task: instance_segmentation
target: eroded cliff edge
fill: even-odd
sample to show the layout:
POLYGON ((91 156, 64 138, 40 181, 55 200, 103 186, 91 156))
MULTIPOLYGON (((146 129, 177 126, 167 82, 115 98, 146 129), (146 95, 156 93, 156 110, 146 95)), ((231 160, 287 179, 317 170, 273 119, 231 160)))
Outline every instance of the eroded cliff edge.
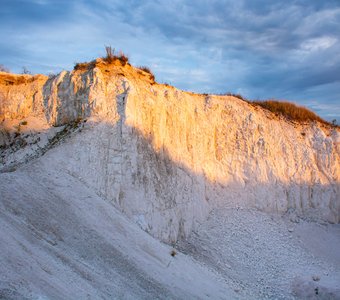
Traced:
POLYGON ((205 219, 213 207, 254 207, 263 211, 294 215, 336 223, 340 222, 340 133, 338 129, 319 124, 299 124, 286 121, 260 108, 232 96, 199 95, 181 91, 171 86, 153 83, 148 73, 128 65, 122 66, 119 62, 108 64, 99 60, 93 68, 61 73, 55 77, 0 74, 1 169, 5 171, 19 163, 27 161, 42 149, 45 154, 41 162, 46 167, 58 168, 72 175, 110 201, 147 231, 164 241, 171 242, 182 236, 187 236, 193 228, 205 219), (53 138, 66 130, 70 135, 58 148, 47 147, 53 138))

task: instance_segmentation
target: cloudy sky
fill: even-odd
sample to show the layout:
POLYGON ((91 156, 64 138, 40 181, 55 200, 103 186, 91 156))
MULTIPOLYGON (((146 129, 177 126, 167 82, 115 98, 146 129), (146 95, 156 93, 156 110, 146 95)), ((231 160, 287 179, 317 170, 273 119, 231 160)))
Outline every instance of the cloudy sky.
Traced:
POLYGON ((133 65, 148 65, 155 74, 158 82, 167 82, 179 88, 196 92, 219 93, 229 92, 238 93, 249 99, 267 99, 271 98, 293 101, 311 108, 327 120, 337 119, 340 124, 340 0, 281 0, 176 0, 170 1, 152 0, 0 0, 0 62, 14 72, 22 72, 23 65, 33 73, 54 73, 64 69, 72 69, 75 62, 87 61, 105 54, 104 45, 110 45, 127 53, 133 65))

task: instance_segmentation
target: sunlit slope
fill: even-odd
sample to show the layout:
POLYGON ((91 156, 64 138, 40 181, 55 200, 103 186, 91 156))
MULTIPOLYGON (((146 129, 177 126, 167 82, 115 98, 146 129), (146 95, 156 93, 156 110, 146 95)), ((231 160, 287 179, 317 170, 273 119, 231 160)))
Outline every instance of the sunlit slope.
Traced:
MULTIPOLYGON (((301 124, 287 121, 267 111, 232 96, 199 95, 181 91, 171 86, 153 83, 148 74, 129 65, 122 66, 117 62, 109 64, 99 60, 93 68, 61 73, 53 78, 45 78, 44 84, 33 93, 22 93, 37 88, 31 83, 20 83, 20 90, 14 82, 2 95, 2 114, 5 145, 10 144, 15 138, 15 126, 28 118, 39 120, 42 130, 35 128, 33 134, 30 128, 32 121, 20 126, 19 136, 45 133, 53 136, 53 130, 63 130, 65 124, 74 124, 79 130, 57 148, 55 156, 48 158, 51 165, 77 177, 100 196, 110 201, 145 230, 164 241, 174 241, 181 236, 186 236, 203 221, 213 207, 249 207, 282 214, 291 213, 311 219, 317 219, 338 223, 340 214, 340 136, 339 129, 318 123, 301 124), (82 129, 77 127, 81 123, 82 129)), ((42 138, 35 145, 26 145, 15 151, 9 145, 3 152, 4 171, 19 161, 25 161, 29 152, 41 142, 42 138)), ((49 138, 41 148, 49 144, 49 138)))

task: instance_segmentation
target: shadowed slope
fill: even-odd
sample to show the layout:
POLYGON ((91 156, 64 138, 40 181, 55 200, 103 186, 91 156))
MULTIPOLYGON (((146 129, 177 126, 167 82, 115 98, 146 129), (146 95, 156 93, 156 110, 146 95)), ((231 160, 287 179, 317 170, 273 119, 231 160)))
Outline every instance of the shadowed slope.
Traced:
POLYGON ((2 229, 0 235, 1 266, 0 279, 0 296, 6 299, 35 299, 41 297, 57 299, 83 298, 122 299, 157 299, 165 297, 171 299, 183 298, 196 299, 202 296, 235 298, 234 294, 227 285, 220 283, 215 275, 183 255, 170 256, 171 248, 154 239, 125 218, 106 201, 89 189, 75 177, 56 169, 49 169, 40 159, 32 165, 12 173, 0 174, 0 223, 2 229))

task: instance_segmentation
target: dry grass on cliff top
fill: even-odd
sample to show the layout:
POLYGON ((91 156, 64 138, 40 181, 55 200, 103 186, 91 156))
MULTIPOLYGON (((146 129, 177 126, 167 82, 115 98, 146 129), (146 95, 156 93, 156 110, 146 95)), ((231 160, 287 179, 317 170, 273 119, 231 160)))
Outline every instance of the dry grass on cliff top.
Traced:
POLYGON ((272 100, 256 101, 251 101, 239 94, 229 93, 224 94, 226 95, 235 97, 250 104, 254 106, 258 106, 264 109, 273 113, 277 116, 281 116, 291 121, 295 121, 300 123, 311 122, 316 121, 326 125, 330 125, 339 129, 340 125, 336 125, 335 121, 332 123, 326 121, 309 109, 291 102, 285 101, 272 100))
MULTIPOLYGON (((259 106, 273 113, 278 116, 280 115, 289 120, 299 122, 312 122, 316 121, 326 125, 328 125, 339 128, 340 126, 334 122, 332 123, 326 121, 312 111, 305 107, 297 105, 293 103, 285 101, 270 100, 262 101, 250 101, 239 94, 227 93, 223 95, 235 97, 248 103, 254 106, 259 106)), ((73 70, 80 71, 87 71, 94 68, 99 65, 116 64, 123 66, 130 63, 129 62, 128 56, 121 51, 116 54, 115 49, 110 46, 105 46, 106 55, 98 59, 93 60, 89 62, 76 63, 73 70)), ((24 75, 18 76, 14 76, 13 74, 3 73, 0 77, 0 84, 9 85, 14 85, 28 83, 34 81, 34 76, 28 76, 27 79, 24 75)), ((148 73, 152 84, 155 83, 155 76, 148 66, 141 66, 136 68, 144 72, 148 73)))
POLYGON ((16 85, 27 84, 31 83, 37 79, 44 77, 44 75, 40 75, 20 74, 14 74, 2 72, 0 72, 0 85, 11 86, 16 85))
POLYGON ((296 105, 296 104, 289 102, 283 101, 269 100, 266 101, 256 101, 250 102, 254 105, 259 106, 267 110, 268 110, 277 115, 280 115, 290 120, 300 122, 311 122, 316 121, 321 123, 330 125, 331 124, 320 117, 312 111, 305 107, 296 105))
POLYGON ((100 61, 102 61, 108 64, 112 64, 113 63, 118 62, 123 66, 127 65, 129 60, 128 56, 121 51, 118 52, 120 53, 115 54, 115 49, 110 46, 106 46, 105 48, 106 52, 106 56, 105 56, 98 60, 98 59, 93 60, 89 62, 76 63, 74 67, 74 71, 75 70, 85 71, 95 67, 98 63, 100 61))

